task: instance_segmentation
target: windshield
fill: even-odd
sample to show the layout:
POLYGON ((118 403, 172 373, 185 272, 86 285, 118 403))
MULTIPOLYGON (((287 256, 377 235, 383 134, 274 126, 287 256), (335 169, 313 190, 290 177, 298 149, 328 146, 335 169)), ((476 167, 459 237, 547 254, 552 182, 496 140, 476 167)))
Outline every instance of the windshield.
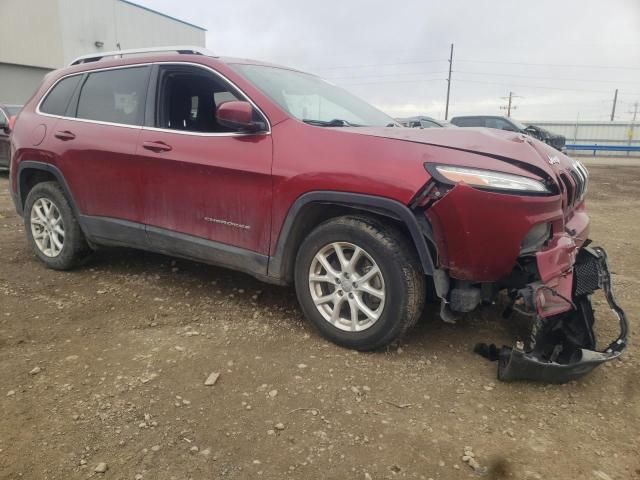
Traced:
POLYGON ((235 64, 234 67, 238 70, 252 83, 292 116, 311 124, 322 126, 396 126, 395 120, 367 103, 344 90, 313 75, 280 68, 257 65, 235 64))
POLYGON ((509 120, 520 130, 523 130, 527 128, 526 126, 513 119, 510 118, 509 120))

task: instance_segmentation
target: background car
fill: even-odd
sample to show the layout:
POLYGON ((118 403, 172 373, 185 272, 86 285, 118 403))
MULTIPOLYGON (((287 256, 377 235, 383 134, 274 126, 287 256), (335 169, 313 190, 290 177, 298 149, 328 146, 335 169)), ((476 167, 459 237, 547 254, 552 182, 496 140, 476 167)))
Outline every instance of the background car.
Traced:
POLYGON ((425 116, 414 116, 416 117, 400 118, 396 119, 399 123, 406 127, 415 128, 434 128, 451 127, 456 126, 449 122, 441 120, 437 120, 431 117, 425 116))
POLYGON ((13 125, 15 118, 23 106, 13 105, 0 105, 0 168, 8 168, 9 164, 9 134, 13 125))
POLYGON ((540 127, 532 125, 527 126, 508 117, 480 115, 478 116, 458 116, 451 119, 451 123, 460 127, 483 127, 522 133, 531 136, 548 144, 558 150, 563 151, 567 139, 561 135, 554 134, 540 127))
POLYGON ((566 139, 563 135, 555 134, 541 127, 534 125, 528 125, 525 130, 526 133, 531 135, 548 144, 561 152, 565 150, 566 139))

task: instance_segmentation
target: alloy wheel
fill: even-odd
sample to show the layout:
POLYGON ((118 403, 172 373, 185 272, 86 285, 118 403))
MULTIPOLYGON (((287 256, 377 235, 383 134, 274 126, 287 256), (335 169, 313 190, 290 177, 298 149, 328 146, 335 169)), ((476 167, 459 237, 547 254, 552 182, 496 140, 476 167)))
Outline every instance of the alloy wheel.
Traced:
POLYGON ((325 320, 340 330, 349 331, 363 331, 374 325, 380 317, 384 309, 386 296, 385 281, 381 270, 371 255, 359 246, 345 242, 334 242, 323 247, 314 257, 309 270, 309 287, 314 304, 325 320))
POLYGON ((36 245, 41 252, 48 257, 55 257, 59 255, 63 248, 65 235, 64 224, 61 214, 57 206, 50 200, 46 198, 39 198, 32 206, 30 218, 31 232, 36 245))

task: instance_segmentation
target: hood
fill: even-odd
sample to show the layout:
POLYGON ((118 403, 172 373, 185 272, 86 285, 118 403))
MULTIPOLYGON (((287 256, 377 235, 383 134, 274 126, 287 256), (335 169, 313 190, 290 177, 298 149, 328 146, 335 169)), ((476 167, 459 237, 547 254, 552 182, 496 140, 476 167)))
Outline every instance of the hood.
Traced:
POLYGON ((573 167, 574 161, 546 144, 524 134, 485 128, 437 128, 425 129, 386 127, 341 127, 340 130, 356 134, 386 138, 394 140, 417 143, 478 154, 494 158, 540 174, 544 172, 548 177, 556 178, 559 173, 573 167))

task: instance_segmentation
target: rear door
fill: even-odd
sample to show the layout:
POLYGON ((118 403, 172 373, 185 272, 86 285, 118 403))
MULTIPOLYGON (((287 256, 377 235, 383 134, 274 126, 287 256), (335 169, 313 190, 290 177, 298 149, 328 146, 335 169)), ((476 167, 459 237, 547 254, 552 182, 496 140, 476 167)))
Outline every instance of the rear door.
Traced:
MULTIPOLYGON (((52 142, 59 153, 58 164, 75 198, 78 208, 82 214, 102 220, 103 225, 113 220, 125 220, 139 223, 142 219, 142 203, 140 187, 140 171, 135 162, 135 152, 143 121, 150 69, 149 65, 116 68, 92 71, 84 75, 65 116, 55 125, 52 142)), ((108 237, 110 232, 101 232, 108 237)))
MULTIPOLYGON (((269 132, 248 134, 234 131, 217 123, 215 113, 217 106, 228 100, 248 100, 245 96, 218 74, 207 67, 181 64, 161 64, 156 67, 154 86, 150 91, 154 107, 149 114, 139 141, 137 154, 143 173, 143 215, 152 245, 164 251, 175 249, 178 241, 184 247, 189 243, 200 243, 198 238, 213 242, 202 244, 206 248, 226 245, 267 255, 269 250, 272 190, 271 174, 272 160, 272 140, 269 132)), ((268 126, 267 118, 254 106, 254 115, 268 126)))

